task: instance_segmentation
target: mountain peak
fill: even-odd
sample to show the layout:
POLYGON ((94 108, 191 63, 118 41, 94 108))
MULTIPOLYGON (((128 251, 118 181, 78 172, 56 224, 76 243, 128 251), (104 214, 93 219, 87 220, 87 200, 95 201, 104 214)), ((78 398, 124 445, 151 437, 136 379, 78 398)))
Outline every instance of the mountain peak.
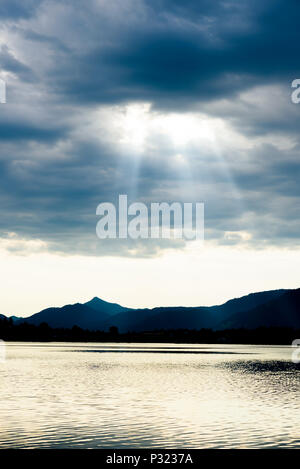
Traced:
POLYGON ((110 315, 117 314, 129 309, 118 304, 105 301, 100 298, 96 296, 89 301, 83 304, 86 306, 98 312, 104 312, 110 315))
POLYGON ((88 303, 95 302, 99 302, 99 301, 103 302, 104 301, 100 299, 100 298, 96 296, 94 297, 90 300, 89 299, 88 303))
POLYGON ((93 304, 97 305, 97 304, 101 305, 114 304, 109 302, 108 302, 96 296, 94 297, 90 300, 88 302, 84 303, 85 305, 90 306, 93 304))

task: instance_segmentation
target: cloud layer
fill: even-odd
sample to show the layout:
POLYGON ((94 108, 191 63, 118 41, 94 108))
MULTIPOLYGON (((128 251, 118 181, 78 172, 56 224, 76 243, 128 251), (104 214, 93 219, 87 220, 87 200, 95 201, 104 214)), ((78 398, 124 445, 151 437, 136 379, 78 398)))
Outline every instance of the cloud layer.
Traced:
POLYGON ((63 253, 116 254, 135 256, 151 256, 168 247, 182 248, 183 242, 139 241, 99 241, 95 234, 97 204, 101 202, 115 202, 119 193, 126 193, 132 201, 197 201, 205 203, 206 240, 219 244, 248 245, 260 248, 267 246, 298 246, 300 225, 299 208, 299 128, 300 106, 291 103, 291 81, 300 76, 298 55, 300 6, 298 1, 218 1, 118 0, 112 1, 90 0, 83 6, 78 0, 50 1, 25 0, 20 4, 11 0, 2 0, 1 7, 0 77, 7 82, 7 104, 0 106, 0 200, 1 206, 0 235, 5 240, 13 238, 14 243, 4 242, 14 250, 16 237, 22 242, 36 240, 42 247, 63 253))

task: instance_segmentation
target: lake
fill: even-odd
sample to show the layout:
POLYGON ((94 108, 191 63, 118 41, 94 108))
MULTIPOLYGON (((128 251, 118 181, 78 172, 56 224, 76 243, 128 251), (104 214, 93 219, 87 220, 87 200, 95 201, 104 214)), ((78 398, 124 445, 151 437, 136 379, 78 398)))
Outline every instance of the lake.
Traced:
POLYGON ((6 343, 6 360, 0 363, 0 448, 177 448, 300 448, 300 366, 291 362, 293 348, 278 346, 143 344, 22 343, 6 343))

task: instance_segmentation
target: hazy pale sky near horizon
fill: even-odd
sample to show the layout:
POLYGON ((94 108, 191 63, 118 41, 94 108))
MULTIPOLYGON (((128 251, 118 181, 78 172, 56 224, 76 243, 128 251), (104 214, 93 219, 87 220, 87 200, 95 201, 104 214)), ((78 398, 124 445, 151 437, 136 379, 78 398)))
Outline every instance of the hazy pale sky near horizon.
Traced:
POLYGON ((2 298, 1 313, 8 315, 28 316, 47 307, 84 302, 95 296, 130 307, 181 306, 195 306, 220 304, 232 298, 242 296, 252 292, 280 288, 299 288, 298 277, 300 253, 292 250, 272 249, 261 250, 235 249, 228 247, 217 247, 199 246, 195 245, 180 251, 172 250, 165 252, 159 257, 128 259, 130 258, 107 257, 64 256, 46 253, 38 253, 27 256, 13 255, 1 252, 0 259, 6 267, 6 273, 1 282, 5 294, 2 298))
POLYGON ((7 104, 0 104, 0 255, 1 277, 0 314, 28 315, 46 307, 87 300, 94 296, 134 307, 215 304, 253 291, 299 287, 300 236, 300 159, 300 106, 291 102, 291 82, 300 77, 299 58, 299 2, 278 0, 187 1, 171 0, 88 0, 84 5, 78 0, 2 0, 0 7, 0 77, 7 85, 7 104), (127 194, 130 202, 205 202, 205 242, 202 248, 195 242, 180 242, 172 240, 98 240, 95 233, 97 205, 102 202, 116 202, 119 194, 127 194))

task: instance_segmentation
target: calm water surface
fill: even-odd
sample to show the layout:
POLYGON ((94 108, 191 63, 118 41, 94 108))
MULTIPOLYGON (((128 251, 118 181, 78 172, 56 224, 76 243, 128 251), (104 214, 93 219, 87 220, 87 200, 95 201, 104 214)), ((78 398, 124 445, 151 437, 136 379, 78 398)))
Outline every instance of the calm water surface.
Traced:
POLYGON ((0 448, 184 448, 300 448, 300 366, 291 362, 292 347, 272 346, 144 344, 58 344, 7 343, 6 348, 6 361, 0 364, 0 448))

